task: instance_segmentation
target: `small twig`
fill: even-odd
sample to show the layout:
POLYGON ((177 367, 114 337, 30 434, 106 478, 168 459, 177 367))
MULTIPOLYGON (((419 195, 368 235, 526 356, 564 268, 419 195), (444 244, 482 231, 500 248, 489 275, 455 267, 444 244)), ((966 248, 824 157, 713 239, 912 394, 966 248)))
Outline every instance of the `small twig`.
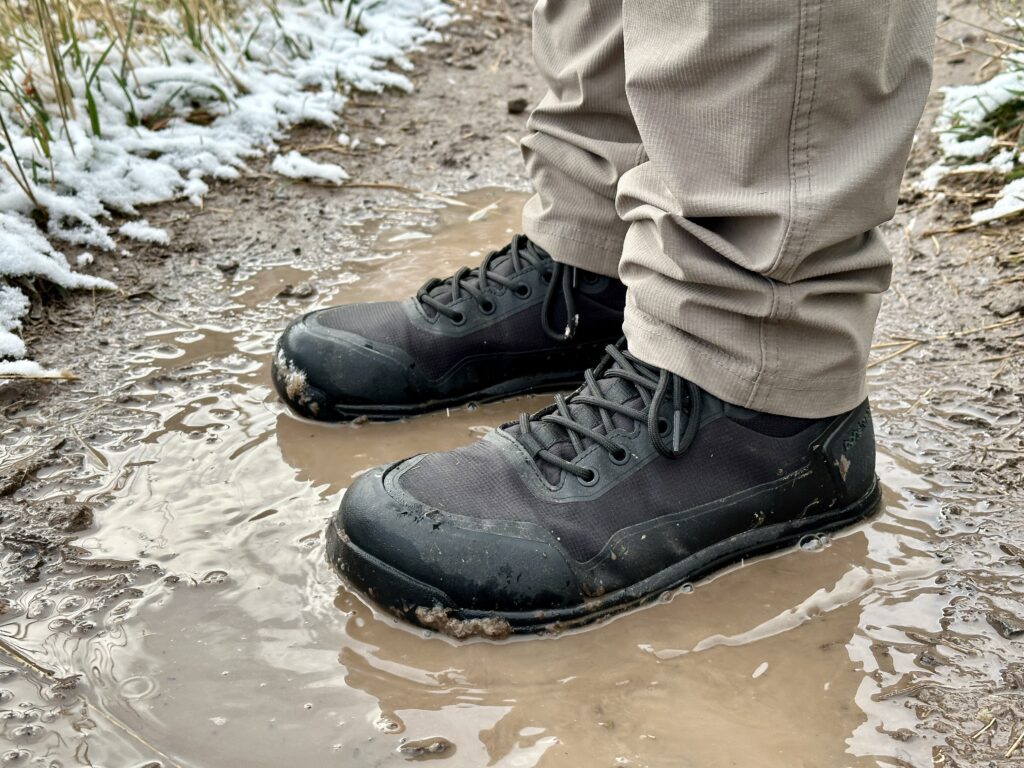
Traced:
POLYGON ((932 387, 929 387, 913 404, 906 409, 904 413, 908 414, 914 410, 932 393, 933 389, 932 387))
POLYGON ((474 207, 469 204, 459 200, 441 195, 437 193, 429 192, 421 192, 420 195, 425 198, 445 203, 445 204, 458 207, 470 208, 474 207))
POLYGON ((360 188, 393 190, 415 195, 425 194, 423 191, 407 186, 389 183, 380 183, 351 181, 353 182, 346 182, 340 187, 343 189, 356 189, 360 188))
POLYGON ((83 437, 74 424, 69 424, 68 428, 75 436, 84 449, 94 457, 104 469, 109 469, 109 463, 106 458, 92 447, 83 437))
POLYGON ((34 374, 0 373, 0 380, 23 380, 68 381, 77 381, 79 377, 65 369, 57 371, 45 372, 34 374))
POLYGON ((868 363, 867 368, 871 368, 874 367, 899 356, 922 344, 923 342, 914 340, 908 343, 894 352, 868 363))
POLYGON ((993 717, 987 724, 970 736, 970 740, 973 741, 975 740, 991 728, 996 722, 997 718, 993 717))
POLYGON ((1019 747, 1024 740, 1024 730, 1021 733, 1007 751, 1004 756, 1006 758, 1010 758, 1019 747))

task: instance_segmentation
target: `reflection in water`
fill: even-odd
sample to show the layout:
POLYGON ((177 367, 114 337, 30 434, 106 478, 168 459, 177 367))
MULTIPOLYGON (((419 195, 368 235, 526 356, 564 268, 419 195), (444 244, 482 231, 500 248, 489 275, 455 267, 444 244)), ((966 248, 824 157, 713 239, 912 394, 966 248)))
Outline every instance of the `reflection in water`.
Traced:
POLYGON ((935 514, 913 469, 881 456, 881 471, 889 489, 881 515, 846 535, 736 567, 667 600, 598 627, 557 637, 460 644, 398 624, 347 590, 323 561, 320 531, 353 477, 372 466, 413 453, 465 444, 490 427, 546 402, 536 398, 430 415, 395 424, 320 425, 284 411, 268 385, 268 362, 278 329, 295 313, 331 303, 409 296, 425 279, 481 259, 480 244, 502 245, 517 226, 522 195, 486 189, 463 197, 458 205, 412 209, 357 226, 345 251, 360 257, 333 264, 278 265, 261 272, 224 277, 230 300, 202 326, 174 325, 152 335, 136 360, 136 377, 128 394, 153 428, 87 461, 100 480, 84 498, 104 505, 97 532, 82 542, 92 556, 158 563, 168 577, 147 584, 136 614, 114 634, 99 633, 73 646, 47 647, 45 624, 23 630, 39 652, 89 670, 88 685, 103 710, 181 765, 391 765, 428 758, 454 766, 849 766, 930 764, 933 741, 906 737, 914 713, 890 697, 931 674, 920 661, 921 642, 953 642, 940 619, 952 598, 940 588, 941 566, 927 544, 935 514), (282 289, 302 283, 316 291, 308 300, 282 289))

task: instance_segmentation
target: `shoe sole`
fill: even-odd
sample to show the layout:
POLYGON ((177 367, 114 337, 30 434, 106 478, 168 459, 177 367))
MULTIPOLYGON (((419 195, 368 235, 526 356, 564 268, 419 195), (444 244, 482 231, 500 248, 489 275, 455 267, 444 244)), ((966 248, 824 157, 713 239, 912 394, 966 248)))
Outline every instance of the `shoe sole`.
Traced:
POLYGON ((334 520, 328 524, 326 550, 328 559, 344 577, 386 610, 414 624, 462 639, 476 635, 499 639, 508 635, 563 631, 605 619, 611 616, 652 602, 687 583, 692 583, 741 560, 793 546, 807 535, 834 532, 865 520, 877 510, 881 499, 881 484, 876 476, 872 489, 856 502, 843 509, 809 518, 766 526, 737 535, 694 554, 637 583, 570 608, 521 612, 490 612, 459 609, 443 591, 412 578, 361 549, 350 541, 334 520))
POLYGON ((408 405, 356 405, 333 402, 323 391, 303 381, 298 389, 288 374, 275 361, 272 366, 272 379, 276 390, 283 401, 297 414, 317 421, 342 422, 360 419, 376 422, 388 422, 473 403, 483 404, 501 401, 515 397, 578 388, 583 378, 583 370, 571 377, 563 373, 554 376, 537 376, 516 378, 472 393, 449 398, 408 405))

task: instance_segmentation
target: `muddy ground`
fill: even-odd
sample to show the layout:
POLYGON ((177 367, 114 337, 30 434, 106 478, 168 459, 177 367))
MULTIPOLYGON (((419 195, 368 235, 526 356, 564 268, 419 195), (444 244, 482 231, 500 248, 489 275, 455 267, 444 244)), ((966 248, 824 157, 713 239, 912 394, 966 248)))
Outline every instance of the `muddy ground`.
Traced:
MULTIPOLYGON (((285 414, 268 386, 267 363, 276 332, 295 313, 334 302, 399 296, 506 241, 526 191, 516 144, 542 88, 530 64, 528 2, 486 0, 445 33, 446 42, 414 56, 416 94, 358 95, 338 128, 307 127, 292 133, 285 146, 344 164, 355 182, 342 189, 287 181, 258 164, 242 182, 216 187, 200 211, 184 203, 157 206, 145 215, 172 234, 170 247, 138 247, 97 258, 93 271, 118 282, 118 293, 69 293, 36 307, 24 333, 36 360, 72 371, 72 382, 0 382, 0 760, 13 765, 386 765, 431 758, 452 765, 1024 766, 1024 266, 1024 223, 955 231, 991 189, 967 177, 943 198, 918 194, 910 184, 936 158, 927 129, 942 97, 934 94, 913 154, 898 215, 884 230, 895 256, 894 281, 879 322, 870 373, 886 499, 881 515, 845 536, 731 570, 662 604, 569 637, 460 646, 398 626, 342 587, 322 561, 319 531, 352 475, 413 451, 460 444, 539 400, 455 411, 399 424, 329 428, 285 414), (342 126, 361 146, 344 150, 333 140, 342 126)), ((984 72, 983 38, 970 26, 945 24, 936 55, 936 86, 971 81, 984 72)), ((944 3, 945 11, 975 18, 969 4, 944 3)))

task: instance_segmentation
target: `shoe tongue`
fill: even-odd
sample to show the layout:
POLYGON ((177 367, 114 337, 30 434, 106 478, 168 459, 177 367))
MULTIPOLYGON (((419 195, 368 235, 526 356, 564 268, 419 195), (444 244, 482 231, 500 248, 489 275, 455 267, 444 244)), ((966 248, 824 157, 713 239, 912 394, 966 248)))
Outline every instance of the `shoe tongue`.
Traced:
MULTIPOLYGON (((560 425, 538 420, 531 420, 531 433, 547 450, 569 461, 575 457, 575 451, 567 429, 560 425)), ((643 412, 643 400, 634 384, 618 377, 608 377, 606 373, 596 379, 602 394, 587 393, 643 412)), ((599 410, 593 406, 574 402, 570 399, 568 409, 574 421, 601 434, 606 432, 599 410)), ((632 432, 635 421, 619 413, 609 413, 614 428, 632 432)), ((550 483, 555 484, 561 471, 557 466, 545 461, 539 461, 538 466, 550 483)), ((520 434, 520 426, 517 422, 505 428, 514 438, 520 434)), ((578 435, 584 449, 593 444, 591 439, 578 435)), ((651 373, 637 366, 645 374, 651 373)), ((614 364, 610 370, 619 368, 614 364)))

